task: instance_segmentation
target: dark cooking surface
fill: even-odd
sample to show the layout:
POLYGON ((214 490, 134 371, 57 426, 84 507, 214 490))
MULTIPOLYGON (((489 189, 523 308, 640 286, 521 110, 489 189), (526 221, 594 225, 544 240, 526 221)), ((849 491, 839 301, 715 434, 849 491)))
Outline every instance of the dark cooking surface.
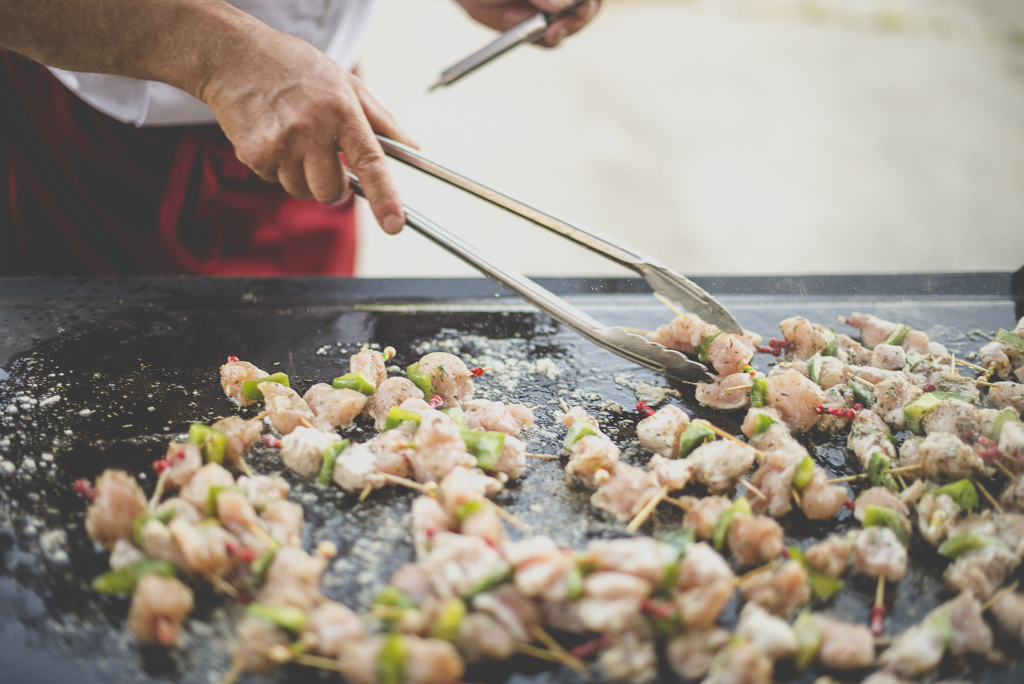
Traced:
MULTIPOLYGON (((555 453, 563 432, 550 419, 559 399, 587 406, 622 445, 635 446, 635 382, 665 386, 663 379, 583 341, 483 281, 151 280, 108 281, 0 280, 0 622, 0 682, 115 682, 148 681, 216 682, 228 663, 226 640, 239 611, 225 599, 199 592, 196 611, 187 622, 187 648, 172 652, 136 646, 123 625, 128 601, 101 597, 88 589, 89 580, 106 568, 106 553, 97 553, 81 529, 85 502, 73 493, 71 483, 113 465, 141 474, 191 422, 231 414, 256 415, 231 405, 220 392, 216 368, 231 353, 271 371, 286 371, 299 391, 340 374, 360 341, 395 345, 402 366, 428 351, 443 349, 502 371, 478 381, 478 395, 543 405, 528 450, 555 453), (562 374, 554 378, 529 372, 541 358, 552 359, 562 374)), ((744 326, 771 337, 779 320, 797 313, 824 324, 857 309, 925 329, 959 354, 978 349, 998 327, 1010 327, 1021 314, 1008 297, 1008 274, 965 276, 707 279, 702 283, 725 300, 744 326)), ((322 585, 326 594, 362 611, 389 572, 412 555, 406 516, 413 494, 393 489, 375 493, 361 505, 335 487, 321 489, 287 473, 306 515, 305 547, 330 538, 342 551, 322 585)), ((537 532, 551 535, 562 545, 581 547, 592 538, 621 536, 623 528, 589 509, 589 491, 563 482, 560 462, 536 461, 499 501, 537 532)), ((556 281, 557 290, 603 322, 653 329, 672 315, 631 280, 556 281)), ((948 596, 939 577, 946 561, 919 544, 906 579, 889 590, 888 634, 900 631, 948 596)), ((518 659, 467 673, 464 681, 569 682, 578 678, 534 661, 518 659)), ((867 621, 875 582, 848 576, 846 589, 826 606, 843 619, 867 621)), ((1024 665, 1004 667, 946 659, 942 673, 981 682, 1020 682, 1024 665)), ((815 539, 852 525, 846 509, 833 520, 811 524, 792 514, 783 524, 796 540, 815 539)), ((692 387, 672 384, 682 396, 670 400, 736 433, 741 415, 706 411, 694 403, 692 387)), ((837 475, 850 473, 840 443, 813 443, 817 460, 837 475)), ((664 505, 643 532, 656 534, 679 526, 680 512, 664 505)), ((320 673, 284 667, 278 677, 251 681, 321 681, 320 673)), ((265 472, 282 468, 276 456, 259 447, 252 468, 265 472)), ((795 673, 780 665, 775 681, 811 682, 822 672, 795 673)), ((647 459, 639 449, 630 460, 642 465, 647 459)), ((1014 645, 996 640, 1013 657, 1014 645)), ((772 357, 758 356, 761 370, 772 357)), ((724 615, 735 619, 736 603, 724 615)))

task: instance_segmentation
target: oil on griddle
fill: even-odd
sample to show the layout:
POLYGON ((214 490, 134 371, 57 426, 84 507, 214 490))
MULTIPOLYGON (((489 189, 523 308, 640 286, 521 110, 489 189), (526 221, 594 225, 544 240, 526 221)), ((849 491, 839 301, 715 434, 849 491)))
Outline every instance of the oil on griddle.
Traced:
MULTIPOLYGON (((107 467, 120 467, 140 477, 150 493, 154 483, 150 463, 163 455, 169 439, 183 436, 191 421, 210 421, 226 415, 253 416, 257 409, 237 409, 220 392, 217 369, 227 355, 234 354, 271 371, 285 371, 299 390, 347 371, 347 358, 362 342, 395 346, 401 366, 429 351, 448 351, 495 370, 477 381, 478 396, 543 406, 526 444, 530 451, 556 453, 564 431, 553 416, 562 402, 584 405, 624 449, 624 457, 641 466, 648 457, 635 438, 637 396, 660 395, 738 435, 742 413, 705 410, 694 402, 692 387, 673 384, 591 346, 544 317, 519 311, 370 312, 344 308, 130 308, 84 323, 9 360, 0 381, 0 659, 4 681, 143 681, 214 682, 228 666, 228 641, 242 608, 204 589, 187 624, 186 648, 172 651, 135 645, 124 624, 128 600, 99 596, 88 588, 93 577, 106 570, 106 552, 98 552, 83 531, 85 502, 72 491, 75 478, 93 478, 107 467)), ((319 487, 285 470, 274 452, 257 445, 251 464, 259 472, 283 471, 308 521, 302 545, 308 548, 328 538, 341 550, 323 579, 324 594, 363 612, 396 566, 413 558, 408 513, 414 493, 392 489, 377 491, 364 503, 334 487, 319 487)), ((526 476, 514 482, 497 501, 529 525, 532 532, 550 535, 561 545, 580 548, 590 539, 623 536, 622 526, 589 507, 590 490, 563 482, 563 461, 533 461, 526 476)), ((945 560, 918 540, 907 576, 892 590, 887 634, 899 633, 951 594, 940 580, 945 560)), ((978 348, 984 335, 965 335, 972 327, 1006 325, 992 315, 1011 316, 1010 305, 951 314, 959 326, 935 325, 934 311, 915 322, 913 311, 900 319, 928 330, 959 353, 978 348)), ((464 680, 484 682, 573 682, 578 676, 520 656, 505 663, 470 669, 464 680)), ((848 306, 795 307, 740 305, 733 308, 749 328, 771 335, 779 319, 798 313, 820 322, 850 311, 848 306)), ((849 576, 846 589, 822 607, 843 619, 866 623, 874 593, 874 580, 849 576)), ((1024 680, 1022 665, 999 666, 979 661, 956 662, 947 657, 939 674, 994 684, 1024 680)), ((832 520, 811 524, 794 512, 783 520, 788 542, 803 545, 853 525, 851 512, 845 509, 832 520)), ((808 443, 820 463, 834 475, 852 474, 844 437, 808 443)), ((643 531, 655 535, 679 527, 680 512, 664 505, 643 531)), ((325 681, 326 674, 286 666, 267 682, 325 681)), ((823 672, 812 670, 799 675, 783 663, 776 672, 776 682, 810 682, 823 672)), ((657 325, 668 313, 633 309, 629 324, 657 325)), ((373 434, 369 423, 359 423, 350 436, 362 441, 373 434)), ((736 598, 723 615, 728 627, 734 622, 739 605, 736 598)), ((1017 663, 1014 644, 996 642, 1017 663)), ((660 680, 678 681, 666 667, 660 680)))

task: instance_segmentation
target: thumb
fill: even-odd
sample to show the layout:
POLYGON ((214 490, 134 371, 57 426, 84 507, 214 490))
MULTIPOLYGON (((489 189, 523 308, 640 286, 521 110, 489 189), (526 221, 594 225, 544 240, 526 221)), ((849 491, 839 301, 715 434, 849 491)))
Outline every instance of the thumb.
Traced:
POLYGON ((529 0, 531 4, 539 10, 546 13, 552 13, 562 10, 571 5, 574 0, 529 0))

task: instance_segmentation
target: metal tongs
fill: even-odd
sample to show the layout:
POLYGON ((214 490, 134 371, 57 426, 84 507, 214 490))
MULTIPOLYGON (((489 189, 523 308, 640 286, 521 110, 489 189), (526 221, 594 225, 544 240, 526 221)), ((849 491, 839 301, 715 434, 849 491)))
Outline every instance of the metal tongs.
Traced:
MULTIPOLYGON (((377 136, 387 155, 527 219, 642 275, 655 292, 675 302, 728 332, 742 335, 742 329, 732 315, 707 292, 685 277, 645 255, 578 225, 545 212, 429 160, 417 151, 382 136, 377 136)), ((633 362, 675 378, 693 380, 714 381, 706 366, 691 360, 684 355, 619 327, 607 327, 524 276, 497 264, 467 243, 409 207, 404 205, 406 224, 553 318, 594 343, 633 362)), ((364 196, 358 178, 347 170, 353 192, 364 196)))

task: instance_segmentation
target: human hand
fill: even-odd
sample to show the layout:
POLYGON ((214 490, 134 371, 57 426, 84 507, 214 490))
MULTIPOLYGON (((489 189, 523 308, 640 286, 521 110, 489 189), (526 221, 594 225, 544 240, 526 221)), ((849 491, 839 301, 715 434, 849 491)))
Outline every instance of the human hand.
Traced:
MULTIPOLYGON (((501 31, 507 30, 539 12, 553 13, 561 10, 572 4, 573 0, 458 0, 459 3, 473 19, 486 26, 501 31)), ((595 17, 601 7, 601 0, 588 0, 570 14, 555 21, 548 27, 542 39, 537 43, 552 48, 557 45, 566 37, 580 30, 595 17)))
POLYGON ((279 182, 290 195, 302 199, 314 198, 327 205, 338 205, 349 197, 349 183, 339 156, 341 151, 358 178, 380 226, 389 234, 399 233, 405 222, 402 203, 374 131, 417 148, 417 144, 404 133, 391 115, 368 93, 362 81, 304 41, 269 28, 248 40, 234 58, 219 66, 199 91, 199 97, 211 108, 240 160, 266 181, 279 182))

